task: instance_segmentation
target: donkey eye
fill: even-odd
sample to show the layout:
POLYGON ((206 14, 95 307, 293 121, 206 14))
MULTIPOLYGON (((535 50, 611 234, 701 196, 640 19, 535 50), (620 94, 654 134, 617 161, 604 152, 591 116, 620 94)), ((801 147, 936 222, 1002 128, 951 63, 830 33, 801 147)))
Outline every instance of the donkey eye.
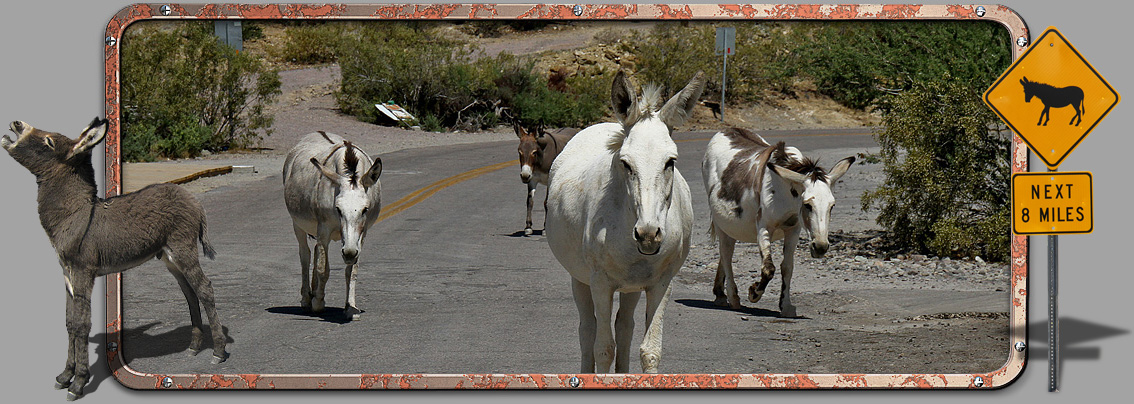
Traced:
POLYGON ((368 207, 364 207, 362 210, 362 214, 365 215, 367 213, 368 209, 368 207))
POLYGON ((674 168, 675 164, 676 158, 670 158, 665 164, 665 169, 670 169, 674 168))
POLYGON ((811 205, 809 204, 804 204, 803 206, 805 210, 810 211, 813 209, 811 205))
POLYGON ((623 160, 621 161, 625 169, 629 174, 633 174, 633 170, 630 165, 626 160, 623 160))
POLYGON ((55 149, 55 144, 54 140, 50 137, 45 137, 44 139, 45 143, 49 148, 54 149, 55 149))

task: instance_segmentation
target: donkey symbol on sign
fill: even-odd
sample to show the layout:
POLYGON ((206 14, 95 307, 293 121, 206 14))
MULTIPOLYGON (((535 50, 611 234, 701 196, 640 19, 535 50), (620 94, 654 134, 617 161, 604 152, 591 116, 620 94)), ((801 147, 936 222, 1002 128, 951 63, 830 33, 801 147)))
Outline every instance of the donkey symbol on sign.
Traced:
POLYGON ((1075 109, 1075 114, 1068 124, 1078 126, 1082 120, 1082 113, 1086 111, 1083 104, 1084 92, 1080 87, 1073 86, 1063 87, 1057 87, 1047 84, 1030 81, 1025 77, 1019 80, 1024 89, 1025 102, 1030 102, 1033 96, 1039 98, 1044 106, 1037 125, 1046 126, 1050 118, 1050 111, 1051 107, 1060 108, 1071 106, 1075 109))

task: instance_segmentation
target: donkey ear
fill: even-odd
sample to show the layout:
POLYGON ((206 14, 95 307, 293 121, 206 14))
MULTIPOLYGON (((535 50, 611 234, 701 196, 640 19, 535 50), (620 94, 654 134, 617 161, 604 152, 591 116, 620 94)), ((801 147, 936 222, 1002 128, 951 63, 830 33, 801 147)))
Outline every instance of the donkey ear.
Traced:
POLYGON ((525 131, 522 126, 518 121, 513 121, 513 127, 516 134, 518 138, 523 138, 524 134, 525 136, 525 131))
POLYGON ((828 174, 828 183, 833 186, 849 169, 851 165, 856 161, 855 157, 851 156, 841 160, 835 164, 828 174))
POLYGON ((317 158, 312 157, 310 160, 311 162, 322 175, 328 179, 337 186, 344 180, 343 176, 332 170, 327 168, 327 167, 319 162, 317 158))
POLYGON ((658 113, 658 117, 671 128, 682 125, 686 121, 701 95, 706 83, 706 79, 703 72, 699 71, 681 91, 668 100, 658 113))
POLYGON ((82 132, 77 142, 68 153, 66 157, 68 159, 85 152, 89 150, 99 143, 104 139, 108 129, 109 121, 96 117, 82 132))
POLYGON ((611 93, 612 108, 619 121, 623 122, 631 109, 636 103, 636 92, 631 82, 624 71, 620 70, 617 74, 613 82, 611 93))
POLYGON ((382 161, 380 157, 375 157, 374 161, 371 168, 363 178, 362 183, 364 187, 368 188, 372 186, 377 183, 382 172, 383 166, 382 161))
POLYGON ((806 181, 807 178, 806 175, 796 172, 781 166, 772 164, 771 167, 779 176, 793 183, 802 184, 806 181))

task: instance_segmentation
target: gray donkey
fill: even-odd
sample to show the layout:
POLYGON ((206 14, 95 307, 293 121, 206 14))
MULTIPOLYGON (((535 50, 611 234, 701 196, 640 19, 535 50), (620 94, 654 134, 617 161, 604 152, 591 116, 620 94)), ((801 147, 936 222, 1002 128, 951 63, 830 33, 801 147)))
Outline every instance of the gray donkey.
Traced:
POLYGON ((105 199, 98 197, 89 150, 104 139, 109 121, 95 118, 75 141, 57 133, 42 131, 20 121, 11 123, 10 130, 18 136, 14 142, 6 135, 0 138, 0 145, 18 162, 34 174, 38 184, 38 210, 41 223, 57 253, 64 274, 67 292, 66 325, 69 336, 68 357, 65 369, 56 379, 56 388, 69 388, 68 400, 80 398, 90 378, 87 340, 91 326, 91 297, 95 277, 128 270, 154 258, 161 259, 180 286, 188 303, 193 326, 190 348, 194 355, 202 350, 203 334, 199 303, 203 304, 209 320, 213 341, 213 364, 219 364, 227 358, 225 337, 215 309, 212 285, 199 266, 197 242, 201 243, 207 257, 214 258, 215 252, 206 238, 206 219, 201 204, 187 191, 173 184, 152 185, 132 193, 105 199))

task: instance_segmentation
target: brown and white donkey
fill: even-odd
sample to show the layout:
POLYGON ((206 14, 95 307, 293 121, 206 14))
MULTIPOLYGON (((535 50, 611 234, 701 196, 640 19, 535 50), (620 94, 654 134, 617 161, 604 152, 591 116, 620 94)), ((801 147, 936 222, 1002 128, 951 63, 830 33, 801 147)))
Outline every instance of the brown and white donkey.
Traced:
MULTIPOLYGON (((524 232, 527 237, 533 234, 532 221, 533 200, 537 184, 548 185, 550 168, 556 157, 578 130, 574 129, 561 129, 554 134, 548 133, 540 126, 533 130, 528 130, 518 123, 514 123, 514 129, 520 140, 518 149, 520 166, 521 170, 520 175, 521 181, 527 185, 527 197, 526 222, 524 232)), ((546 211, 546 192, 545 194, 545 213, 546 211)))

